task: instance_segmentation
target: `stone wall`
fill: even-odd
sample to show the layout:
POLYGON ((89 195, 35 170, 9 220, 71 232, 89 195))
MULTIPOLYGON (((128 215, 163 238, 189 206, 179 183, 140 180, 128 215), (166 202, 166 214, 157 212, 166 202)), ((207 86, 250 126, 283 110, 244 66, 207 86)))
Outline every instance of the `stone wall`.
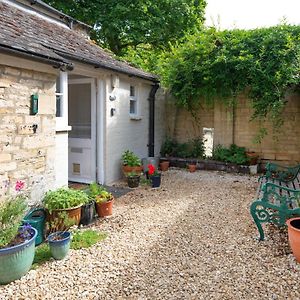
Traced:
POLYGON ((220 102, 216 102, 212 108, 206 107, 202 107, 196 115, 196 119, 192 117, 190 113, 183 109, 176 108, 173 101, 169 98, 167 109, 170 113, 167 117, 167 134, 181 142, 186 141, 195 137, 202 136, 203 127, 214 128, 214 146, 219 144, 227 146, 233 143, 244 147, 248 150, 257 152, 262 159, 281 162, 285 164, 300 163, 300 96, 296 94, 287 94, 287 104, 284 111, 284 124, 277 136, 278 142, 274 137, 272 126, 269 122, 263 124, 268 130, 269 134, 263 139, 261 144, 254 143, 255 136, 257 135, 259 128, 259 123, 256 121, 251 121, 252 112, 251 101, 241 94, 238 98, 238 103, 235 110, 226 106, 220 102))
POLYGON ((13 194, 15 182, 19 180, 25 181, 25 189, 29 196, 30 203, 34 203, 41 200, 42 196, 46 190, 53 187, 55 180, 54 164, 55 158, 55 86, 56 76, 54 75, 0 65, 0 199, 5 192, 13 194), (39 95, 39 111, 37 115, 30 115, 30 101, 33 94, 39 95), (33 124, 37 125, 36 133, 34 133, 33 124), (8 189, 5 185, 9 182, 8 189))

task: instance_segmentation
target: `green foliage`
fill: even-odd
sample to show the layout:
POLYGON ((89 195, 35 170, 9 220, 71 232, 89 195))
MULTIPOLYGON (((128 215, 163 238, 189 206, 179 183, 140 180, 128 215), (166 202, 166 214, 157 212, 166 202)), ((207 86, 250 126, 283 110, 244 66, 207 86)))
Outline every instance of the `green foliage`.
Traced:
POLYGON ((140 177, 141 175, 141 173, 138 173, 134 171, 133 172, 129 172, 125 174, 127 178, 128 177, 140 177))
POLYGON ((76 223, 75 219, 69 217, 67 213, 64 211, 59 213, 58 213, 57 217, 52 221, 46 223, 46 230, 48 234, 53 233, 59 231, 64 231, 69 230, 72 226, 76 224, 76 223))
POLYGON ((203 139, 200 137, 191 140, 186 143, 179 143, 176 141, 167 137, 161 147, 161 151, 160 152, 162 156, 166 157, 170 156, 182 158, 202 158, 205 156, 204 153, 205 152, 203 139))
POLYGON ((0 248, 4 247, 12 241, 17 234, 27 207, 24 198, 21 196, 17 196, 16 198, 10 199, 0 204, 0 248))
POLYGON ((96 199, 96 197, 102 193, 105 189, 104 187, 95 182, 94 182, 89 185, 89 189, 86 191, 90 199, 96 199))
POLYGON ((105 0, 99 1, 77 0, 46 0, 45 2, 64 12, 69 15, 94 27, 93 38, 101 45, 109 49, 118 55, 122 54, 127 47, 135 47, 141 44, 148 44, 154 47, 161 47, 166 45, 170 42, 182 37, 187 31, 191 31, 204 21, 204 9, 206 4, 204 0, 162 0, 158 1, 154 0, 149 1, 141 0, 135 0, 131 1, 123 0, 105 0))
POLYGON ((141 162, 140 158, 131 151, 130 150, 126 150, 122 155, 122 159, 123 165, 131 166, 132 167, 137 166, 141 166, 141 162))
POLYGON ((219 145, 213 150, 213 154, 212 158, 215 160, 233 163, 239 164, 243 165, 248 163, 250 161, 249 160, 246 155, 246 152, 244 147, 238 147, 237 145, 233 144, 228 148, 224 147, 220 145, 219 145))
POLYGON ((35 254, 33 264, 31 268, 34 269, 35 269, 40 265, 41 265, 50 260, 52 256, 50 251, 49 246, 47 243, 43 243, 35 248, 35 254))
POLYGON ((43 200, 44 205, 46 209, 47 209, 51 212, 52 210, 59 209, 63 209, 75 207, 89 202, 89 198, 88 198, 87 194, 82 191, 69 188, 59 188, 59 189, 52 191, 48 191, 45 196, 43 200))
POLYGON ((160 61, 159 69, 164 83, 170 90, 177 100, 177 104, 192 111, 202 103, 207 102, 211 103, 219 98, 226 103, 235 104, 239 93, 247 93, 251 100, 254 111, 252 118, 263 120, 269 118, 273 123, 275 129, 282 125, 281 113, 286 103, 285 96, 287 91, 299 83, 300 31, 300 26, 280 25, 275 27, 250 30, 233 30, 217 31, 213 28, 200 31, 186 37, 185 41, 172 47, 172 50, 165 53, 160 61))
POLYGON ((99 232, 94 230, 89 229, 83 231, 79 230, 75 231, 72 235, 72 237, 71 248, 76 250, 86 248, 88 248, 92 246, 98 242, 103 240, 107 237, 106 233, 99 232))

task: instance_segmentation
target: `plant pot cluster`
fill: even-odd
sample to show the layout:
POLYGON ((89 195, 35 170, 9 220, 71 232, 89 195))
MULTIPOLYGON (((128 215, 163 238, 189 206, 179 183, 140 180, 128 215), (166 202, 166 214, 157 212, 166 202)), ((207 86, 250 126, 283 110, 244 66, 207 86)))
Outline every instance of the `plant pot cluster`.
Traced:
POLYGON ((155 188, 160 186, 161 182, 161 173, 158 172, 158 165, 163 173, 164 172, 168 171, 170 164, 168 160, 164 159, 163 161, 159 162, 159 158, 155 157, 148 157, 141 159, 135 154, 131 151, 127 150, 122 154, 122 170, 126 178, 128 187, 131 188, 135 188, 139 187, 142 177, 145 176, 145 180, 150 182, 151 187, 155 188))

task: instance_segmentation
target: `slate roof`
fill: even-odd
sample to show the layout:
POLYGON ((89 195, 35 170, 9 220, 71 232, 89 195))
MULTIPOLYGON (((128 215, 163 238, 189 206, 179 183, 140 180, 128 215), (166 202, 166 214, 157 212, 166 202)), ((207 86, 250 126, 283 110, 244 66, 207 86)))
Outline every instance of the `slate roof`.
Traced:
POLYGON ((83 62, 97 67, 115 71, 157 82, 158 78, 154 75, 133 67, 126 63, 115 59, 101 48, 85 37, 79 32, 52 22, 40 17, 36 16, 0 0, 0 52, 14 53, 16 55, 26 56, 34 59, 46 61, 58 67, 64 66, 68 68, 72 67, 70 60, 83 62))

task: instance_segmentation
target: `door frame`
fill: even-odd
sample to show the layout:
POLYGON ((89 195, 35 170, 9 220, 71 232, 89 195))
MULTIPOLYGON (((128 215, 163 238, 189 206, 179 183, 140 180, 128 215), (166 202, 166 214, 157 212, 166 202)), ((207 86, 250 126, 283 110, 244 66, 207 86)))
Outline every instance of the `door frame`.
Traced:
MULTIPOLYGON (((80 182, 83 183, 90 183, 94 181, 96 181, 97 174, 97 154, 96 156, 97 150, 97 129, 96 122, 97 118, 96 103, 97 96, 96 91, 96 86, 95 79, 93 78, 80 78, 78 79, 69 79, 68 81, 68 85, 77 84, 91 84, 91 138, 91 180, 82 179, 80 182)), ((76 178, 69 178, 69 180, 76 182, 77 182, 76 178)), ((70 103, 70 101, 68 101, 68 106, 70 103)), ((78 181, 79 183, 79 178, 78 181)))

